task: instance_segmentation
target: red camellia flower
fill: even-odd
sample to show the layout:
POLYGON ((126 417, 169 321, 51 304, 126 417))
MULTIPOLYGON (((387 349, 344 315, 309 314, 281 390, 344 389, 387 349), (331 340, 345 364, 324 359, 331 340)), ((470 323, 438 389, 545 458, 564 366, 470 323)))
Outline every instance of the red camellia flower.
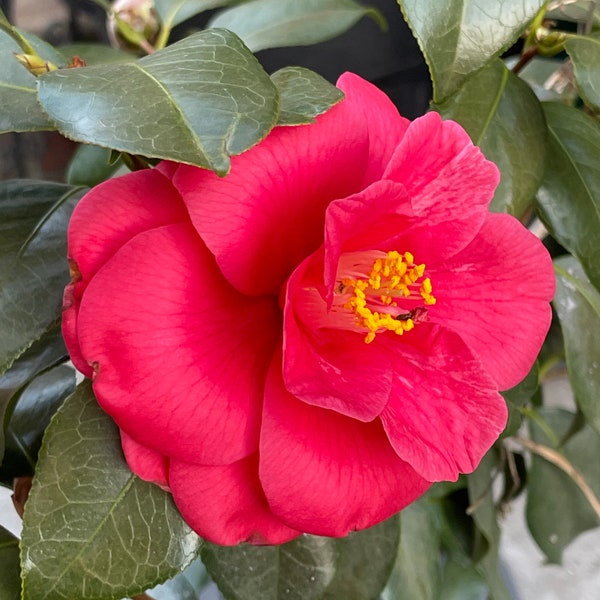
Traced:
POLYGON ((193 166, 168 163, 108 181, 92 190, 77 206, 68 231, 73 280, 65 292, 64 334, 75 365, 92 379, 98 402, 120 427, 126 460, 135 473, 170 490, 184 518, 202 537, 221 544, 286 542, 302 532, 336 537, 376 524, 414 501, 434 482, 472 471, 506 425, 507 408, 498 390, 510 388, 524 377, 534 361, 549 325, 554 281, 550 259, 542 244, 513 217, 487 210, 500 176, 459 125, 430 113, 412 123, 401 117, 385 95, 357 76, 345 74, 338 84, 347 97, 311 125, 277 128, 257 146, 232 160, 231 174, 224 178, 193 166))

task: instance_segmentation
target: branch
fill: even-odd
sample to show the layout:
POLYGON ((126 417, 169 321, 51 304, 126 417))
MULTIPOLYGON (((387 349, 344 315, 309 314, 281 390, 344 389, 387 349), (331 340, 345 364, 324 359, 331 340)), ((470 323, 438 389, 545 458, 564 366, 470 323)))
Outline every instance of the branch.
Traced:
POLYGON ((582 475, 563 455, 549 447, 539 444, 528 439, 517 436, 514 438, 519 444, 553 464, 559 468, 570 477, 579 488, 594 511, 600 522, 600 501, 594 493, 582 475))

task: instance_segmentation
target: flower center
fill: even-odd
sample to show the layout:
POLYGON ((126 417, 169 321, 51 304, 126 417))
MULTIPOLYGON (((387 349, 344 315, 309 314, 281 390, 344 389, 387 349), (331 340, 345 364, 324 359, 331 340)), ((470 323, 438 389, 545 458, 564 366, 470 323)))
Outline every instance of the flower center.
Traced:
POLYGON ((367 253, 350 253, 342 256, 338 270, 339 284, 336 291, 342 301, 342 307, 351 311, 356 316, 356 325, 367 330, 365 343, 370 343, 375 339, 376 334, 387 330, 399 335, 414 328, 416 324, 427 320, 427 306, 435 304, 437 299, 432 295, 432 284, 428 277, 424 278, 425 264, 415 264, 413 255, 409 252, 402 253, 391 251, 386 253, 376 251, 367 253), (369 266, 364 263, 367 256, 372 262, 369 266))

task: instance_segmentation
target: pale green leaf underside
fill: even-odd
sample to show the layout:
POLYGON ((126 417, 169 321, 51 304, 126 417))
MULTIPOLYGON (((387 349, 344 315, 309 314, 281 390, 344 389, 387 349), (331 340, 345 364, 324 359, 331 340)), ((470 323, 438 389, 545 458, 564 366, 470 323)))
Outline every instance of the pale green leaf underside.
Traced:
POLYGON ((379 13, 352 0, 256 0, 226 9, 211 20, 210 26, 226 28, 240 36, 248 47, 254 52, 268 48, 315 44, 332 38, 347 30, 363 17, 368 15, 381 22, 379 13))

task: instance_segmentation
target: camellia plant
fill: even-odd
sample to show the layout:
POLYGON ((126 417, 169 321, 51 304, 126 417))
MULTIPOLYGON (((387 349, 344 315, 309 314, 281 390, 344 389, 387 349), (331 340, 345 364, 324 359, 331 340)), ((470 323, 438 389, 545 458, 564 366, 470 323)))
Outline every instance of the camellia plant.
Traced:
POLYGON ((105 7, 112 47, 89 45, 84 57, 20 31, 0 12, 1 132, 55 131, 81 144, 69 165, 66 183, 14 179, 0 183, 0 339, 1 483, 14 489, 14 504, 24 519, 20 541, 0 526, 0 600, 199 598, 209 586, 228 599, 370 600, 511 597, 498 563, 502 513, 526 488, 528 529, 550 562, 560 562, 563 550, 578 534, 599 524, 600 340, 600 11, 592 0, 545 2, 541 0, 398 0, 429 68, 433 89, 430 112, 410 122, 376 86, 348 71, 334 85, 308 69, 290 66, 268 75, 252 52, 279 46, 312 44, 340 35, 364 17, 386 26, 378 10, 353 0, 121 0, 105 7), (559 408, 549 405, 545 384, 566 365, 576 404, 559 408), (173 28, 208 10, 218 9, 205 28, 170 44, 173 28))

